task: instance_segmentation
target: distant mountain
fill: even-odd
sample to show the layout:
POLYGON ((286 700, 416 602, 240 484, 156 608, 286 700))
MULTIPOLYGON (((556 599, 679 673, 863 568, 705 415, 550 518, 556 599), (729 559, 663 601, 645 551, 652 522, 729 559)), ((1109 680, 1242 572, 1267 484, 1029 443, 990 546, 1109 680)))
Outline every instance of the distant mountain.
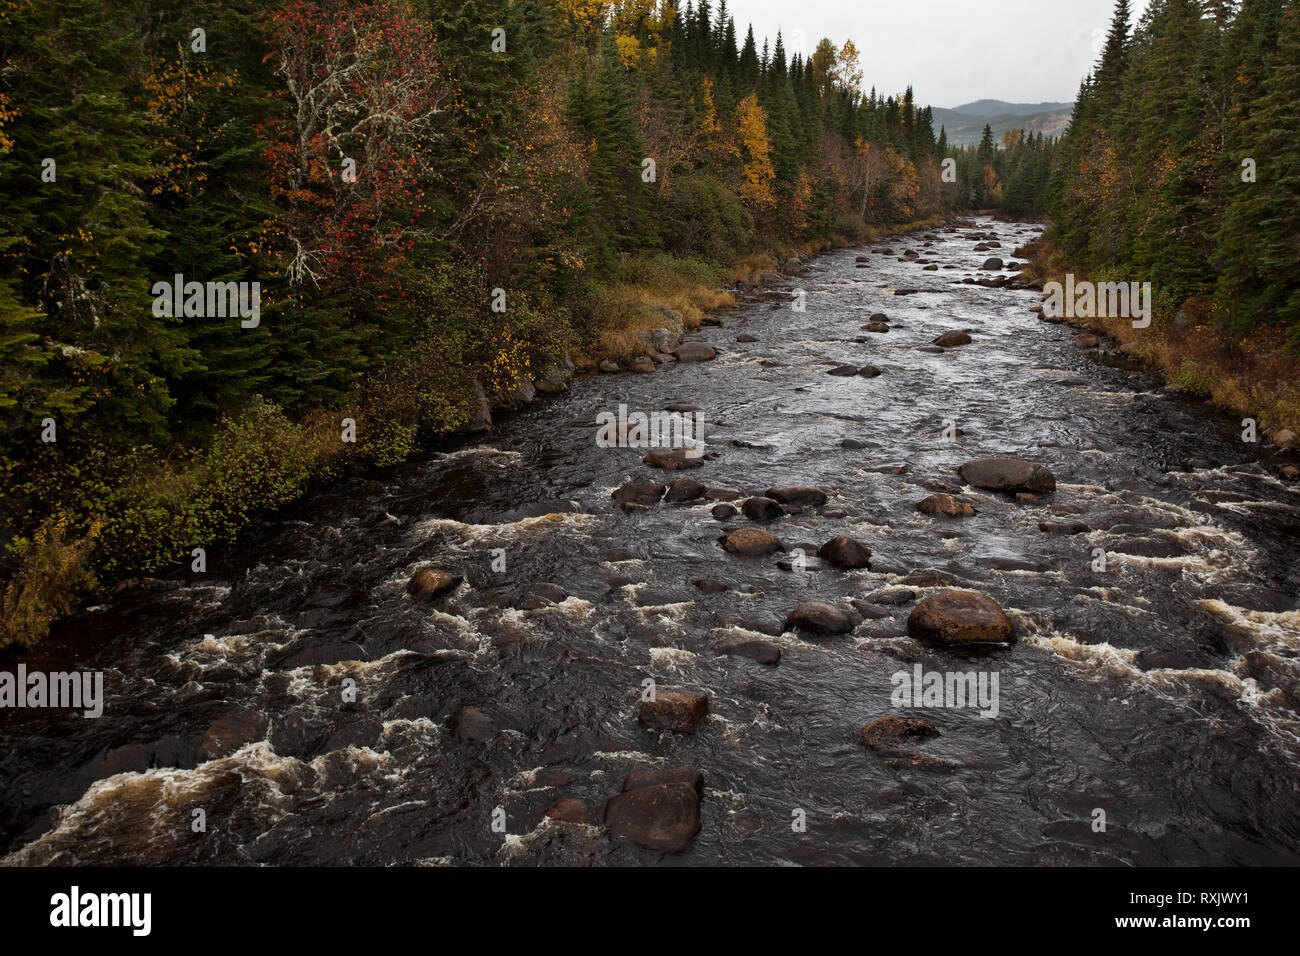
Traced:
POLYGON ((990 125, 996 142, 1008 129, 1021 128, 1031 133, 1041 132, 1048 137, 1058 136, 1068 124, 1073 107, 1072 103, 1015 104, 999 100, 984 99, 949 109, 932 107, 933 119, 936 135, 941 127, 946 130, 949 144, 964 145, 978 144, 985 124, 990 125))

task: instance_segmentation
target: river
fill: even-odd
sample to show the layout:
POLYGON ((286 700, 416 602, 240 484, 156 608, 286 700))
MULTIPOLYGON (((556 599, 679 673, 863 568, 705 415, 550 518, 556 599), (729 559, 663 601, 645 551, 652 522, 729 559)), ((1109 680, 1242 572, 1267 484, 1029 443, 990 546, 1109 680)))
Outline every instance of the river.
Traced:
POLYGON ((1157 376, 1110 351, 1077 349, 1072 328, 1037 320, 1038 292, 963 284, 985 261, 1035 237, 1036 225, 985 220, 884 242, 894 252, 830 251, 697 334, 720 351, 715 360, 578 380, 563 394, 501 417, 491 433, 446 443, 393 470, 343 481, 260 524, 234 548, 210 554, 207 575, 123 594, 65 623, 25 662, 28 668, 103 670, 107 698, 99 720, 64 711, 9 710, 0 715, 0 855, 6 864, 1259 864, 1300 863, 1299 488, 1282 480, 1266 448, 1241 441, 1239 418, 1165 389, 1157 376), (874 552, 869 570, 730 556, 718 537, 747 519, 715 520, 715 499, 621 511, 610 495, 631 476, 651 474, 637 449, 597 447, 595 418, 618 407, 655 412, 676 401, 698 405, 710 436, 705 466, 682 475, 747 494, 789 484, 821 487, 830 501, 766 526, 791 548, 849 534, 874 552), (703 773, 700 832, 681 854, 657 854, 596 826, 542 821, 558 799, 582 801, 595 822, 632 769, 679 766, 703 773), (863 724, 893 713, 894 674, 922 670, 997 673, 997 715, 960 707, 917 711, 940 732, 923 749, 949 771, 894 765, 858 741, 863 724), (954 586, 989 594, 1012 617, 1013 644, 958 651, 913 641, 904 624, 915 601, 954 586), (964 487, 974 517, 929 517, 914 507, 968 459, 1018 456, 1051 469, 1058 488, 1035 503, 964 487), (644 679, 708 692, 710 716, 690 735, 647 729, 636 720, 644 679), (848 635, 820 637, 781 629, 795 604, 816 599, 846 608, 885 597, 848 635), (464 573, 468 582, 435 603, 412 602, 405 583, 426 562, 464 573), (719 650, 743 640, 766 640, 783 652, 775 667, 719 650), (969 329, 971 345, 922 352, 943 332, 969 329), (841 363, 878 366, 876 378, 827 375, 841 363), (1064 535, 1039 528, 1068 514, 1088 530, 1064 535), (977 252, 970 233, 996 234, 1001 247, 977 252), (888 333, 860 330, 875 312, 887 315, 888 333))

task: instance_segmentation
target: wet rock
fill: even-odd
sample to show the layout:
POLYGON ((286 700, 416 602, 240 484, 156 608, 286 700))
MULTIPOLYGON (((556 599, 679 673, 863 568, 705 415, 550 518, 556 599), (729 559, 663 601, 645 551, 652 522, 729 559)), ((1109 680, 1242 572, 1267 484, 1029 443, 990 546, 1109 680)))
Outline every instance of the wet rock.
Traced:
POLYGON ((748 333, 745 333, 738 336, 736 340, 739 343, 754 343, 759 341, 758 338, 748 333))
POLYGON ((909 603, 917 599, 915 592, 909 589, 896 589, 871 595, 872 602, 881 605, 899 605, 909 603))
POLYGON ((1055 504, 1048 509, 1051 514, 1058 516, 1068 516, 1082 514, 1084 509, 1076 506, 1065 504, 1055 504))
POLYGON ((436 568, 422 568, 414 573, 406 586, 406 593, 418 602, 435 600, 452 591, 464 581, 463 575, 436 568))
POLYGON ((952 330, 942 334, 934 340, 933 344, 945 348, 961 346, 972 343, 971 336, 965 332, 957 330, 952 330))
POLYGON ((861 326, 861 330, 873 333, 888 333, 890 329, 889 325, 882 321, 873 321, 861 326))
POLYGON ((1043 521, 1038 523, 1039 530, 1045 533, 1067 535, 1075 535, 1090 532, 1090 527, 1082 521, 1074 520, 1060 520, 1058 521, 1043 521))
POLYGON ((912 610, 907 622, 908 633, 914 638, 950 645, 977 643, 1009 643, 1012 639, 1012 626, 1010 620, 998 604, 986 595, 964 590, 951 590, 926 597, 912 610))
POLYGON ((786 514, 785 509, 776 501, 770 498, 761 496, 756 496, 747 499, 742 506, 742 510, 745 516, 751 520, 759 522, 770 522, 778 519, 786 514))
POLYGON ((653 505, 663 498, 667 490, 666 486, 647 478, 634 479, 612 492, 611 497, 617 501, 637 504, 645 506, 653 505))
POLYGON ((1277 432, 1273 435, 1273 441, 1279 447, 1286 449, 1291 449, 1296 447, 1298 443, 1297 437, 1294 432, 1288 429, 1284 429, 1277 432))
POLYGON ((618 373, 620 369, 617 363, 608 359, 604 359, 599 362, 597 367, 601 373, 610 374, 618 373))
POLYGON ((802 486, 793 486, 780 488, 769 488, 765 493, 767 497, 773 499, 782 504, 803 507, 818 507, 825 504, 828 499, 826 494, 817 488, 802 486))
POLYGON ((654 372, 656 367, 655 362, 648 356, 640 356, 632 361, 630 367, 633 372, 641 374, 649 374, 654 372))
POLYGON ((704 457, 693 449, 681 448, 675 449, 655 449, 646 454, 642 461, 647 465, 667 470, 678 470, 698 468, 704 465, 704 457))
POLYGON ((711 514, 714 519, 721 521, 727 520, 739 514, 737 510, 733 505, 723 503, 714 506, 711 510, 711 514))
POLYGON ((582 801, 572 798, 564 798, 552 805, 546 812, 546 817, 555 821, 586 825, 588 821, 588 808, 582 801))
POLYGON ((728 655, 742 657, 753 660, 760 664, 771 666, 777 665, 781 658, 781 651, 778 646, 766 641, 752 640, 730 645, 724 650, 728 655))
POLYGON ((685 478, 673 482, 667 489, 664 500, 670 502, 689 502, 704 498, 708 488, 702 483, 693 479, 685 478))
POLYGON ((469 742, 481 742, 491 739, 497 732, 496 722, 486 710, 476 706, 463 706, 458 712, 454 720, 455 734, 458 739, 469 742))
POLYGON ((761 557, 772 553, 786 550, 785 546, 775 537, 762 529, 751 527, 743 527, 730 532, 721 539, 723 548, 728 552, 747 557, 761 557))
POLYGON ((879 718, 864 726, 860 731, 859 738, 861 744, 883 755, 892 756, 910 754, 910 747, 922 741, 939 736, 938 730, 928 721, 917 718, 906 718, 892 715, 879 718))
POLYGON ((854 623, 847 613, 835 606, 824 602, 802 602, 792 610, 785 622, 785 630, 802 630, 820 634, 841 634, 853 630, 854 623))
POLYGON ((697 579, 692 582, 696 588, 705 593, 711 594, 722 593, 728 590, 728 586, 724 583, 713 579, 697 579))
POLYGON ((1002 259, 998 257, 989 257, 983 264, 982 269, 990 271, 1001 270, 1003 267, 1004 263, 1002 259))
POLYGON ((873 602, 860 599, 852 599, 851 603, 855 609, 864 619, 871 620, 878 620, 890 617, 890 612, 879 606, 873 602))
POLYGON ((641 701, 637 718, 643 726, 680 733, 692 733, 709 714, 709 699, 707 694, 698 691, 658 688, 654 700, 641 701))
POLYGON ((566 591, 560 586, 549 583, 542 583, 534 586, 531 590, 531 595, 556 604, 561 603, 567 599, 568 595, 566 591))
POLYGON ((684 595, 676 591, 663 588, 648 587, 640 590, 634 600, 635 606, 643 608, 648 607, 659 607, 681 603, 688 600, 684 595))
POLYGON ((862 377, 869 378, 873 378, 882 374, 881 370, 873 365, 867 365, 857 369, 857 374, 862 377))
POLYGON ((932 479, 924 482, 921 486, 928 490, 951 495, 955 495, 959 493, 961 489, 953 483, 936 479, 932 479))
POLYGON ((468 422, 464 427, 465 431, 471 433, 482 433, 490 430, 493 424, 492 420, 491 407, 481 384, 476 380, 474 384, 475 395, 473 400, 472 409, 468 422))
POLYGON ((1290 481, 1295 481, 1300 480, 1300 469, 1293 465, 1286 465, 1281 470, 1281 476, 1290 481))
POLYGON ((851 365, 841 365, 828 370, 829 375, 841 377, 855 377, 858 373, 858 367, 851 365))
POLYGON ((680 344, 674 353, 677 359, 682 362, 690 362, 707 361, 716 358, 717 352, 713 347, 703 342, 691 341, 680 344))
POLYGON ((844 439, 841 443, 842 448, 853 450, 860 450, 870 448, 869 443, 856 439, 844 439))
POLYGON ((964 482, 973 486, 989 490, 1012 492, 1025 491, 1036 493, 1049 493, 1055 490, 1056 485, 1054 477, 1049 470, 1040 465, 1017 459, 1007 458, 991 458, 967 462, 958 469, 958 473, 964 482))
POLYGON ((544 394, 557 394, 567 391, 568 386, 562 379, 557 376, 548 376, 534 381, 534 386, 537 392, 544 394))
POLYGON ((818 549, 817 555, 837 567, 846 569, 869 568, 871 551, 849 536, 841 535, 830 539, 818 549))
POLYGON ((1075 339, 1075 346, 1081 349, 1088 349, 1097 348, 1100 343, 1098 336, 1086 333, 1077 335, 1075 339))
POLYGON ((700 795, 687 783, 668 783, 634 788, 610 798, 605 806, 604 823, 609 831, 648 849, 668 853, 678 853, 687 848, 700 830, 700 795))
POLYGON ((245 745, 264 738, 269 723, 263 714, 243 707, 236 707, 217 718, 207 729, 198 747, 197 757, 200 762, 217 759, 230 755, 245 745))
POLYGON ((687 766, 681 766, 672 768, 642 767, 632 770, 625 779, 623 788, 624 792, 652 786, 675 784, 683 784, 689 786, 699 795, 703 795, 704 778, 700 772, 687 766))
POLYGON ((947 493, 937 493, 929 496, 916 503, 916 510, 929 515, 955 517, 969 517, 975 514, 974 508, 966 502, 960 500, 947 493))

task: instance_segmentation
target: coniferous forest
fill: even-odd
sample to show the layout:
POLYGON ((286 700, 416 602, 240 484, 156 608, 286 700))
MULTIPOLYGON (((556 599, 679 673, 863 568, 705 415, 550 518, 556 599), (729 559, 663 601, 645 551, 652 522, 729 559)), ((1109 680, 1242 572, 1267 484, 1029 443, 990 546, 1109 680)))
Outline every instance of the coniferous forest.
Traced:
MULTIPOLYGON (((689 866, 889 867, 889 904, 957 944, 995 917, 969 866, 1032 867, 1003 923, 1017 930, 1042 913, 1045 935, 1143 928, 1247 929, 1261 910, 1246 869, 1300 864, 1300 215, 1300 0, 921 0, 908 4, 730 0, 0 0, 0 877, 11 923, 192 939, 195 922, 236 889, 275 918, 250 925, 259 939, 378 931, 443 913, 470 868, 614 867, 689 866)), ((580 912, 618 911, 605 885, 580 912)))

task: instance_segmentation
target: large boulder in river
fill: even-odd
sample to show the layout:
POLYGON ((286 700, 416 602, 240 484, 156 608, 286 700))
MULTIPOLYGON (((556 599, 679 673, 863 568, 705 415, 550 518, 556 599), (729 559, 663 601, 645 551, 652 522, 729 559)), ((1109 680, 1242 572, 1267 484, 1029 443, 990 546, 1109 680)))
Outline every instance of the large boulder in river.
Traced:
POLYGON ((689 341, 681 344, 673 353, 679 361, 686 362, 706 361, 714 359, 717 354, 715 349, 706 343, 698 341, 689 341))
POLYGON ((958 473, 964 482, 975 487, 996 491, 1015 492, 1047 493, 1055 490, 1056 485, 1054 477, 1050 471, 1041 465, 1017 459, 1007 458, 990 458, 967 462, 958 469, 958 473))
POLYGON ((982 269, 987 270, 1002 270, 1004 263, 1002 259, 997 257, 991 257, 984 262, 982 269))
POLYGON ((950 645, 1011 642, 1013 636, 1011 621, 999 605, 986 595, 964 590, 950 590, 926 597, 910 613, 907 623, 908 634, 917 639, 950 645))
POLYGON ((746 517, 753 521, 768 522, 778 519, 786 514, 784 508, 776 501, 770 498, 761 496, 755 496, 746 500, 742 506, 742 510, 746 517))
POLYGON ((787 630, 803 630, 821 634, 840 634, 850 632, 854 626, 853 619, 845 612, 836 606, 823 602, 803 602, 795 607, 786 620, 784 625, 787 630))
POLYGON ((604 811, 604 823, 608 830, 647 849, 667 853, 678 853, 687 848, 700 830, 700 795, 689 783, 677 782, 638 787, 609 798, 604 811))
POLYGON ((458 587, 465 580, 462 575, 436 568, 423 568, 416 571, 407 584, 406 591, 417 602, 435 600, 458 587))
POLYGON ((848 569, 869 568, 871 551, 852 538, 846 535, 840 535, 826 542, 817 552, 819 557, 836 567, 848 569))
POLYGON ((972 340, 970 335, 963 331, 953 330, 944 333, 934 340, 934 345, 945 347, 955 347, 970 344, 972 340))
POLYGON ((817 488, 802 486, 793 486, 781 488, 770 488, 765 492, 766 496, 783 504, 801 507, 818 507, 826 503, 827 495, 817 488))
POLYGON ((661 688, 655 691, 654 700, 642 700, 637 719, 644 726, 681 733, 692 733, 709 714, 709 699, 706 693, 695 691, 661 688))
POLYGON ((747 557, 762 557, 772 553, 786 550, 785 545, 778 539, 762 529, 751 527, 745 527, 734 530, 721 538, 722 546, 728 552, 747 557))
POLYGON ((657 503, 665 494, 667 489, 664 485, 647 478, 636 478, 612 492, 611 496, 614 500, 648 506, 657 503))

